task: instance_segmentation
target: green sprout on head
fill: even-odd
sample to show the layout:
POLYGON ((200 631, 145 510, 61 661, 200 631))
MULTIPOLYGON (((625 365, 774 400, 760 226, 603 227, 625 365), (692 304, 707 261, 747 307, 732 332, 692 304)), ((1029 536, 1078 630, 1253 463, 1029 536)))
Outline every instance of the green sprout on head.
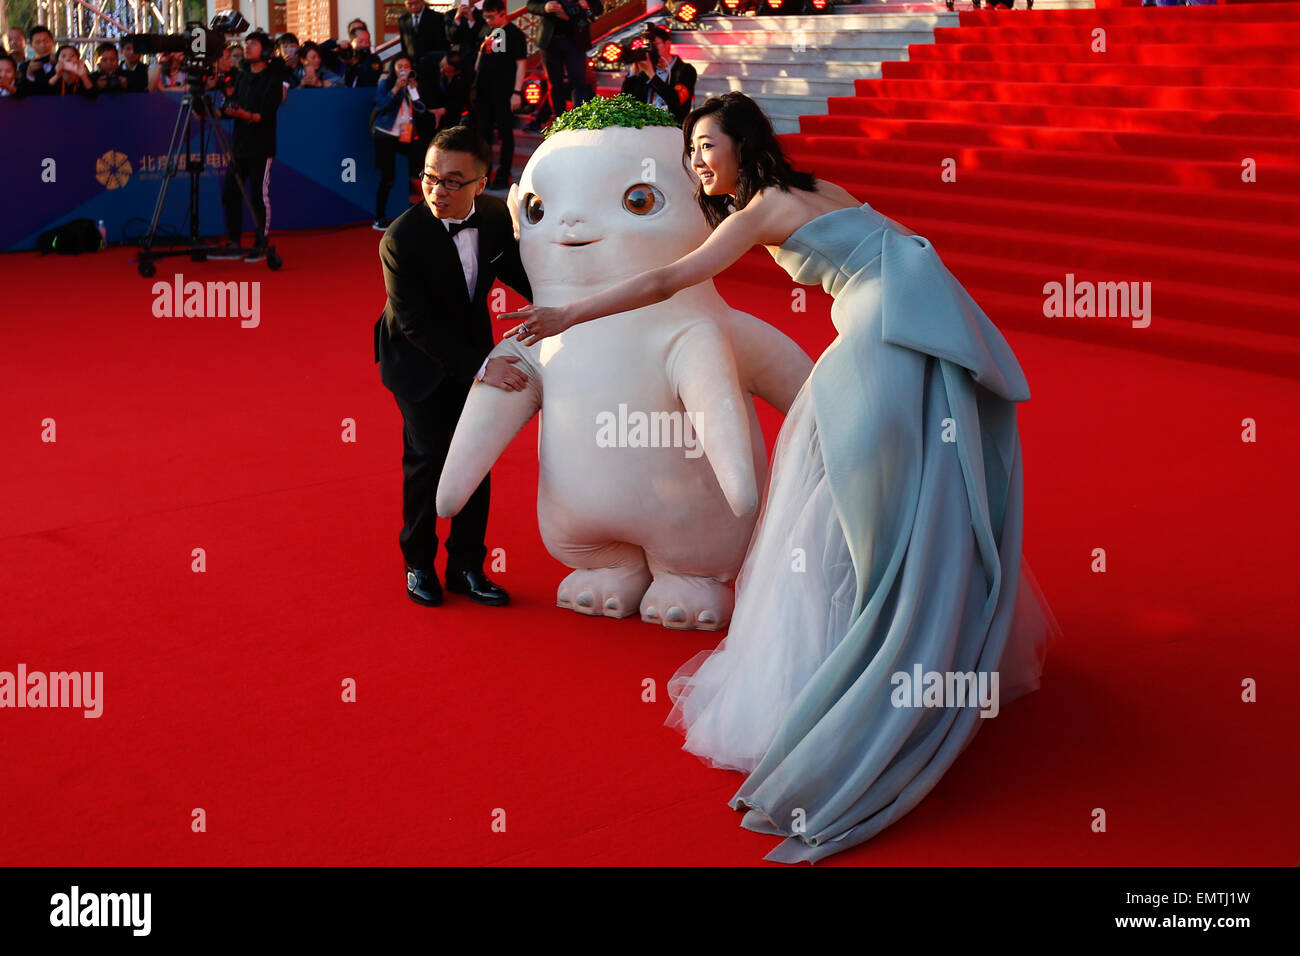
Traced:
POLYGON ((545 132, 544 139, 558 132, 574 130, 596 130, 612 127, 642 128, 646 126, 678 126, 676 119, 667 111, 636 99, 627 94, 620 93, 612 97, 597 96, 563 114, 555 120, 545 132))

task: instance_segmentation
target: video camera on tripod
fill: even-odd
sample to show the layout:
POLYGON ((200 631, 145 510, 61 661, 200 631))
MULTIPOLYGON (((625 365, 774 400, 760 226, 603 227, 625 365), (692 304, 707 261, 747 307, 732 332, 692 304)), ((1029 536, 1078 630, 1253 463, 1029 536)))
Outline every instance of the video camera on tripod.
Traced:
MULTIPOLYGON (((199 20, 190 22, 188 32, 176 34, 136 34, 125 37, 138 52, 152 54, 183 54, 188 88, 182 97, 170 140, 162 180, 148 229, 141 241, 136 269, 146 278, 155 275, 157 259, 185 254, 195 261, 206 261, 210 253, 225 251, 225 247, 202 242, 199 221, 199 181, 207 166, 207 133, 213 134, 223 166, 232 173, 244 204, 259 231, 262 227, 233 155, 230 134, 222 124, 222 117, 206 87, 208 78, 217 76, 215 66, 224 53, 227 34, 241 34, 247 30, 248 22, 238 11, 226 11, 215 16, 206 29, 199 20), (160 251, 154 248, 159 223, 170 183, 181 171, 188 174, 189 196, 189 242, 185 247, 160 251)), ((263 252, 269 269, 278 270, 283 263, 272 244, 253 250, 263 252)))
POLYGON ((215 66, 225 49, 227 36, 231 34, 239 35, 245 32, 250 24, 238 10, 228 10, 214 16, 209 26, 205 28, 201 21, 187 21, 187 32, 172 34, 131 34, 124 37, 122 42, 130 42, 137 53, 150 55, 180 53, 184 55, 184 68, 191 86, 202 86, 205 78, 215 72, 215 66))

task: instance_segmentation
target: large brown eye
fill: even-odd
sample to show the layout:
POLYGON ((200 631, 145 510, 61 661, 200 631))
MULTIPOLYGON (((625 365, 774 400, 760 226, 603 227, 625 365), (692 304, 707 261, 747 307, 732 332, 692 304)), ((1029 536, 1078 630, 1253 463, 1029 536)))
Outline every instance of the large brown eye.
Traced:
POLYGON ((640 183, 629 188, 625 193, 623 200, 624 205, 627 210, 638 216, 648 216, 657 212, 665 206, 665 198, 657 187, 644 183, 640 183))
POLYGON ((524 198, 525 217, 529 223, 535 224, 543 218, 544 212, 542 200, 536 194, 528 193, 524 198))

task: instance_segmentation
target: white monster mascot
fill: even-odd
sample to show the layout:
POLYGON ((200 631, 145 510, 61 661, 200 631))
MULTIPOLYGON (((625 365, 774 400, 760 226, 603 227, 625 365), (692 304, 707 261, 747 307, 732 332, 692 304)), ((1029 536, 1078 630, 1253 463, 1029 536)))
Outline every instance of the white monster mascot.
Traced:
MULTIPOLYGON (((440 516, 455 515, 515 435, 540 412, 538 522, 548 552, 574 570, 558 585, 557 605, 580 613, 620 618, 639 613, 643 621, 678 629, 726 627, 734 604, 733 585, 751 536, 767 474, 767 458, 752 399, 755 394, 785 413, 810 372, 811 360, 791 339, 757 318, 728 307, 710 280, 688 288, 661 303, 587 322, 525 348, 506 338, 491 355, 516 357, 529 386, 518 392, 475 383, 459 422, 436 496, 440 516)), ((709 229, 695 197, 696 180, 683 163, 683 133, 669 114, 627 96, 594 99, 560 117, 529 161, 511 198, 520 226, 521 255, 538 306, 563 305, 684 256, 707 239, 709 229)))

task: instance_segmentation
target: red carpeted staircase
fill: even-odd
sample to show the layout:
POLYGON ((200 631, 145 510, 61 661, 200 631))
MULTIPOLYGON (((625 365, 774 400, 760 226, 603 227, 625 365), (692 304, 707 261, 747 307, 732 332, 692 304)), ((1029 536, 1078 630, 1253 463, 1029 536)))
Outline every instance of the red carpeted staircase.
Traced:
MULTIPOLYGON (((1225 6, 961 13, 961 27, 937 30, 935 44, 910 46, 908 61, 885 63, 882 78, 855 81, 856 96, 830 98, 828 115, 801 117, 801 132, 781 137, 797 165, 843 185, 872 206, 931 239, 949 267, 999 325, 1300 375, 1300 62, 1295 35, 1300 28, 1300 3, 1262 3, 1225 6), (1080 281, 1151 282, 1152 322, 1144 329, 1118 318, 1046 317, 1044 284, 1064 281, 1068 273, 1080 281), (1242 179, 1245 160, 1255 162, 1254 182, 1242 179), (947 159, 956 181, 941 176, 947 159)), ((751 278, 788 287, 788 276, 761 250, 737 264, 751 278)))

